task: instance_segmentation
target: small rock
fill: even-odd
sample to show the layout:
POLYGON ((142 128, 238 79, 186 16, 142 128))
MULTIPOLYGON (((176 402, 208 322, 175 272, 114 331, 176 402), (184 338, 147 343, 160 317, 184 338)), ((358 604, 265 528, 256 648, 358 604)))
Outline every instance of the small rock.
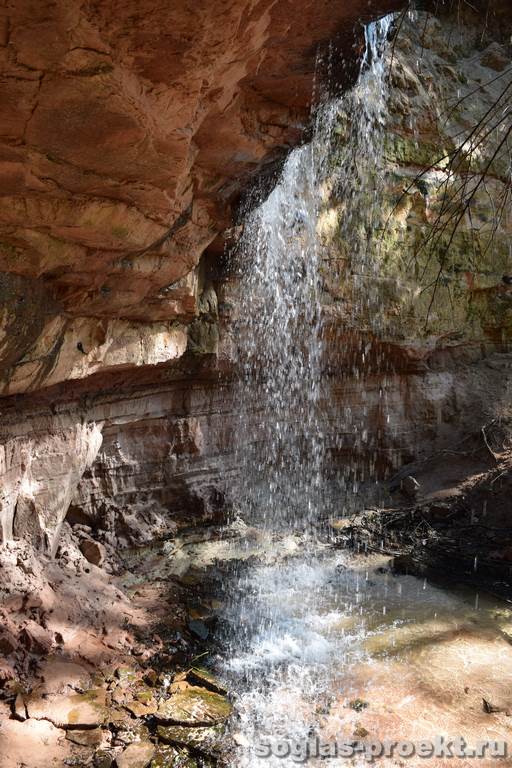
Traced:
POLYGON ((196 768, 197 764, 193 758, 189 757, 188 760, 183 750, 172 746, 168 746, 158 745, 154 756, 150 764, 150 768, 169 768, 172 766, 178 768, 196 768))
POLYGON ((197 637, 201 640, 206 640, 209 635, 209 629, 203 621, 195 619, 189 620, 188 626, 191 632, 197 637))
POLYGON ((94 729, 82 730, 68 730, 66 733, 66 739, 80 746, 98 746, 101 744, 103 737, 103 732, 99 727, 94 729))
POLYGON ((135 689, 133 694, 135 699, 140 702, 144 704, 151 705, 154 700, 154 694, 152 690, 144 685, 139 681, 138 685, 135 689))
POLYGON ((349 703, 349 707, 354 710, 358 712, 359 712, 368 707, 369 706, 368 702, 365 701, 359 698, 357 698, 349 703))
POLYGON ((117 688, 112 691, 111 697, 112 702, 116 704, 123 705, 129 700, 130 696, 128 692, 122 688, 117 688))
POLYGON ((0 633, 0 654, 3 656, 8 656, 16 650, 18 646, 18 642, 15 636, 8 630, 4 628, 0 633))
POLYGON ((156 671, 152 669, 147 669, 144 675, 144 679, 147 684, 152 687, 156 686, 158 679, 158 674, 156 671))
POLYGON ((228 691, 215 677, 209 670, 201 667, 192 667, 186 674, 186 679, 193 684, 201 686, 222 695, 227 695, 228 691))
POLYGON ((114 759, 114 755, 106 750, 99 750, 94 754, 93 758, 93 762, 94 768, 109 768, 113 765, 114 759))
POLYGON ((246 748, 250 747, 250 742, 248 738, 244 734, 239 732, 234 732, 232 736, 233 741, 239 746, 246 748))
POLYGON ((7 682, 15 679, 16 673, 14 669, 10 663, 5 660, 0 659, 0 688, 4 686, 7 682))
POLYGON ((134 700, 127 703, 123 706, 135 717, 144 717, 152 715, 157 712, 158 706, 154 699, 147 704, 134 700))
POLYGON ((127 722, 131 721, 131 717, 129 713, 124 709, 115 706, 110 708, 108 720, 109 724, 115 729, 119 730, 125 727, 127 722))
POLYGON ((29 621, 22 631, 20 637, 20 641, 29 652, 39 655, 48 654, 53 646, 53 639, 52 635, 35 621, 29 621))
POLYGON ((351 527, 354 523, 353 518, 341 518, 333 520, 330 523, 332 529, 337 532, 346 530, 346 529, 351 527))
POLYGON ((492 42, 483 53, 480 60, 482 65, 500 72, 510 65, 510 58, 506 53, 502 46, 496 42, 492 42))
POLYGON ((105 562, 106 551, 104 546, 100 543, 91 539, 83 539, 79 546, 81 551, 84 556, 90 563, 100 567, 105 562))
POLYGON ((116 738, 119 744, 126 746, 133 743, 146 742, 149 740, 149 729, 141 723, 130 718, 128 718, 117 731, 116 738))
POLYGON ((2 603, 2 608, 9 613, 16 613, 22 611, 25 599, 25 595, 18 593, 13 593, 4 599, 2 603))
POLYGON ((408 498, 413 499, 417 497, 421 487, 419 482, 411 475, 409 475, 402 480, 400 486, 401 490, 408 498))
POLYGON ((179 725, 206 726, 219 724, 230 716, 232 709, 231 705, 227 699, 219 694, 197 687, 190 686, 173 694, 169 699, 161 703, 155 715, 156 719, 162 722, 167 722, 179 725))
POLYGON ((119 681, 131 683, 137 680, 137 676, 136 672, 132 669, 128 667, 118 667, 115 672, 115 675, 119 681))
POLYGON ((25 600, 24 606, 24 610, 27 611, 31 609, 39 609, 43 607, 43 601, 38 593, 32 590, 27 596, 25 600))
POLYGON ((123 753, 117 757, 116 761, 118 768, 146 768, 150 763, 155 753, 155 746, 148 742, 142 742, 129 745, 123 753))
POLYGON ((510 710, 507 706, 503 705, 496 705, 491 703, 483 697, 482 701, 483 705, 483 711, 488 714, 499 713, 504 713, 508 716, 510 716, 510 710))

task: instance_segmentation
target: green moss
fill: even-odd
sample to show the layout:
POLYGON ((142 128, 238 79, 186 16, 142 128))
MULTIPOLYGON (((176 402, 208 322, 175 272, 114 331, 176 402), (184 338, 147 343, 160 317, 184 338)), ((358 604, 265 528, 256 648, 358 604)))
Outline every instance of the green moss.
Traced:
POLYGON ((387 161, 396 163, 400 165, 415 165, 421 167, 428 167, 434 163, 439 162, 440 166, 447 163, 442 158, 450 151, 451 147, 443 145, 441 141, 439 143, 423 142, 419 141, 413 137, 406 137, 396 134, 390 133, 386 135, 384 146, 384 153, 387 161))

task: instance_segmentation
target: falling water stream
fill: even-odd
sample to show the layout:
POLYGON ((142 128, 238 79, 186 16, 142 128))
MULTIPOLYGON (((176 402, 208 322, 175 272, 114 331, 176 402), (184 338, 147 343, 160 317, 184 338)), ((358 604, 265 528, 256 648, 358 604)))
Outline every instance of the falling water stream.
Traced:
MULTIPOLYGON (((444 728, 457 727, 457 709, 449 716, 443 701, 436 701, 431 720, 419 717, 430 704, 424 678, 420 692, 420 669, 429 665, 428 683, 434 691, 444 668, 435 652, 437 639, 454 637, 455 647, 448 646, 444 687, 450 675, 461 676, 464 648, 457 646, 460 631, 473 621, 495 620, 495 606, 480 606, 479 618, 474 618, 474 596, 443 591, 411 577, 396 577, 386 572, 383 557, 365 558, 332 548, 321 534, 321 523, 329 506, 323 474, 326 457, 325 418, 323 411, 321 282, 322 244, 318 234, 319 221, 332 189, 345 204, 341 232, 361 275, 372 269, 372 237, 378 211, 387 86, 385 56, 392 17, 387 17, 366 28, 366 48, 357 85, 346 95, 326 102, 317 111, 311 141, 290 153, 272 193, 247 213, 238 253, 242 276, 236 328, 240 353, 240 462, 242 466, 237 526, 243 531, 246 556, 225 588, 228 597, 223 619, 222 655, 217 669, 237 694, 232 729, 238 747, 237 765, 250 768, 293 765, 293 755, 265 756, 257 751, 262 738, 306 740, 315 732, 325 736, 404 738, 435 736, 443 720, 444 728)), ((356 755, 349 760, 333 757, 331 765, 366 765, 365 757, 356 755)), ((372 296, 360 293, 359 302, 371 311, 372 296)), ((355 497, 352 506, 365 502, 355 497)))

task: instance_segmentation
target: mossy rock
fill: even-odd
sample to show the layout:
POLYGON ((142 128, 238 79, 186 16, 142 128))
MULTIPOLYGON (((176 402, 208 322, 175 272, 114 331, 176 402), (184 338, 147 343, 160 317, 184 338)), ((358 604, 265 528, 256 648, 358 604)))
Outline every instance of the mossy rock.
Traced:
POLYGON ((443 147, 440 139, 440 144, 427 142, 423 142, 414 137, 406 137, 395 134, 388 134, 385 141, 384 153, 387 161, 397 163, 401 165, 413 165, 421 167, 428 167, 435 163, 441 165, 446 165, 447 161, 442 159, 446 156, 452 147, 443 147))
POLYGON ((214 756, 218 754, 221 750, 225 733, 225 727, 221 725, 210 727, 202 727, 164 726, 160 725, 157 729, 157 735, 159 740, 167 744, 181 746, 206 755, 214 756))
POLYGON ((193 684, 206 688, 222 695, 227 695, 228 691, 216 677, 208 670, 202 667, 194 667, 187 671, 186 679, 193 684))
POLYGON ((127 667, 118 667, 115 672, 116 678, 120 681, 130 683, 134 683, 138 678, 137 674, 134 669, 127 667))
POLYGON ((188 343, 188 350, 194 354, 200 355, 203 354, 216 354, 218 350, 219 340, 219 329, 217 323, 209 320, 200 318, 193 321, 189 326, 188 343))
POLYGON ((159 745, 150 765, 150 768, 198 768, 198 763, 187 751, 173 746, 165 746, 159 745))
POLYGON ((225 721, 231 715, 232 707, 226 697, 212 691, 194 686, 190 686, 171 695, 169 699, 160 704, 155 716, 158 721, 180 725, 203 726, 216 725, 225 721))

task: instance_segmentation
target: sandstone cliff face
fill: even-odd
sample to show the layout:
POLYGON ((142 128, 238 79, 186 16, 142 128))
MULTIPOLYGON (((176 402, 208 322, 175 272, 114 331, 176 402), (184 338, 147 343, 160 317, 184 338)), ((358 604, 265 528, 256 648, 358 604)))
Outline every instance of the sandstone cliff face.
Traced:
POLYGON ((6 441, 2 446, 1 459, 2 486, 0 501, 0 514, 4 541, 17 537, 31 541, 36 548, 45 549, 53 556, 56 552, 60 530, 79 482, 86 468, 94 462, 102 441, 101 425, 97 423, 79 424, 75 423, 68 426, 53 424, 50 432, 39 435, 33 432, 28 439, 15 439, 6 441))
POLYGON ((346 161, 347 114, 339 114, 338 155, 333 158, 331 187, 320 222, 320 234, 326 251, 323 268, 326 368, 337 409, 347 414, 333 440, 334 474, 344 474, 351 489, 397 469, 404 463, 457 444, 464 435, 509 414, 512 391, 512 367, 509 352, 512 335, 511 239, 510 152, 506 143, 508 123, 494 107, 512 85, 510 44, 495 27, 492 34, 485 33, 477 15, 456 19, 420 13, 405 21, 388 62, 389 112, 383 134, 380 171, 357 169, 369 175, 359 211, 351 211, 339 189, 340 163, 346 161), (474 132, 479 120, 486 114, 494 115, 498 129, 474 132), (372 238, 371 261, 364 259, 366 237, 372 238), (488 166, 487 177, 481 181, 480 172, 488 166))
MULTIPOLYGON (((184 526, 221 520, 226 508, 226 493, 233 471, 232 436, 236 423, 236 406, 226 384, 222 385, 213 371, 204 373, 196 366, 148 381, 112 379, 109 388, 92 396, 85 395, 57 405, 50 414, 46 401, 26 403, 21 410, 4 410, 2 437, 4 441, 3 496, 0 500, 5 538, 32 538, 36 546, 49 551, 58 538, 58 531, 64 518, 73 525, 87 525, 105 544, 115 548, 142 543, 184 526)), ((51 391, 51 397, 57 399, 59 391, 51 391)))
POLYGON ((18 393, 115 366, 136 366, 173 360, 183 353, 182 336, 178 342, 172 321, 189 322, 198 314, 198 264, 205 248, 230 224, 230 205, 249 178, 299 139, 308 116, 318 46, 342 32, 348 45, 352 43, 354 23, 359 16, 391 5, 385 0, 367 5, 355 0, 334 6, 329 1, 295 3, 270 0, 224 0, 165 6, 154 2, 56 1, 50 8, 24 1, 6 5, 1 16, 0 67, 5 108, 0 127, 0 300, 0 362, 2 369, 1 394, 18 393), (140 344, 141 352, 118 350, 140 344))
MULTIPOLYGON (((512 273, 511 237, 510 160, 507 113, 512 82, 510 41, 501 43, 483 32, 477 16, 466 21, 420 13, 411 21, 405 21, 389 61, 388 113, 379 155, 383 163, 376 180, 370 173, 360 211, 352 212, 335 185, 322 216, 320 235, 325 243, 325 302, 333 321, 357 332, 375 333, 379 341, 397 345, 396 354, 413 359, 444 347, 505 345, 512 340, 512 287, 504 278, 512 273), (362 241, 372 236, 371 263, 364 260, 362 241), (352 216, 348 232, 344 224, 348 215, 352 216), (480 119, 490 117, 477 131, 480 119)), ((344 146, 349 115, 339 115, 339 151, 333 162, 333 178, 338 177, 340 164, 345 161, 344 146)))

